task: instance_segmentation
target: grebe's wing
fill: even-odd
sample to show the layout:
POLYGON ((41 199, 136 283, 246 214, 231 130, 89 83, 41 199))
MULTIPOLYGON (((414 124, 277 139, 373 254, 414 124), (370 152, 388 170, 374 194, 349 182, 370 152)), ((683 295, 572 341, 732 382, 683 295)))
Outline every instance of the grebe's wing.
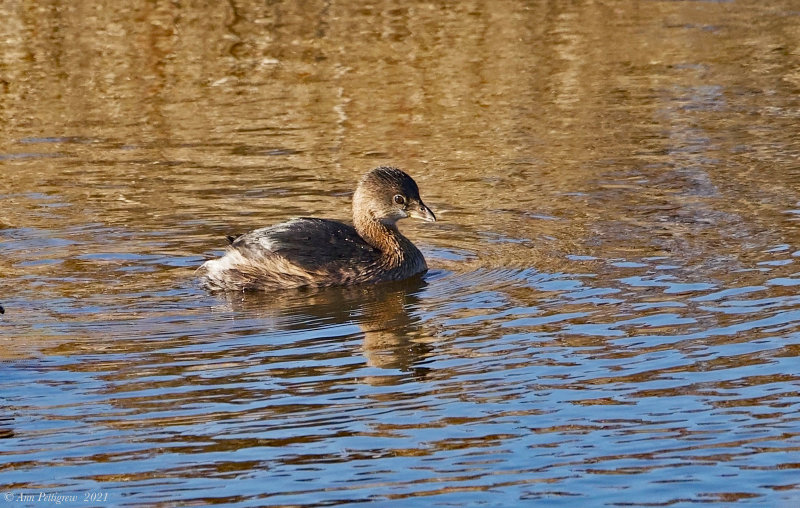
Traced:
POLYGON ((325 266, 342 264, 353 265, 372 262, 381 255, 379 251, 365 242, 358 234, 354 227, 337 221, 313 218, 297 218, 281 224, 255 230, 231 240, 231 248, 238 250, 244 255, 252 254, 262 256, 272 253, 280 256, 300 267, 311 270, 325 266))

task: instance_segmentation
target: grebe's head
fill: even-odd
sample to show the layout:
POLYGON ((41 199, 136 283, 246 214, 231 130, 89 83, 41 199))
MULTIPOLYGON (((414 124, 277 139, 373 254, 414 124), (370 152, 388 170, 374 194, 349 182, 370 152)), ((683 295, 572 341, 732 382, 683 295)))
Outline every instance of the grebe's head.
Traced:
POLYGON ((431 222, 436 220, 435 215, 421 200, 417 184, 408 174, 397 168, 381 166, 368 172, 360 181, 353 197, 353 206, 354 220, 363 215, 391 226, 401 219, 411 217, 431 222))

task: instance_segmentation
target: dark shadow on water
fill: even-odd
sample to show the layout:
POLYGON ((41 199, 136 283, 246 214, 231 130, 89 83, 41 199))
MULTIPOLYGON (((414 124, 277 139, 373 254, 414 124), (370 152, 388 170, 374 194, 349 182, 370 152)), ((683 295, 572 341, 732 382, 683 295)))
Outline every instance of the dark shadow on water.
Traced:
POLYGON ((316 332, 323 336, 336 333, 337 325, 356 324, 363 334, 363 351, 369 366, 405 371, 424 376, 427 370, 418 365, 433 349, 426 341, 419 315, 414 311, 421 306, 421 295, 428 285, 422 276, 401 281, 371 285, 347 287, 319 288, 266 293, 253 292, 218 294, 240 318, 269 318, 274 328, 271 332, 306 330, 316 332))
MULTIPOLYGON (((13 437, 15 433, 13 427, 11 426, 15 420, 12 417, 4 415, 0 415, 0 439, 9 438, 13 437)), ((3 412, 8 411, 5 408, 3 412)))

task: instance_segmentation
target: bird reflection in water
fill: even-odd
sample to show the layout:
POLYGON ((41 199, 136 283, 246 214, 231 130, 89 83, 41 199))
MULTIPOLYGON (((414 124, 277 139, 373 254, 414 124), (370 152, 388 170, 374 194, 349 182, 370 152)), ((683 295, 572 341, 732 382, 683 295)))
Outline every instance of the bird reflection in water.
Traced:
MULTIPOLYGON (((314 329, 324 330, 335 325, 356 324, 363 333, 363 353, 369 366, 406 372, 417 378, 424 378, 430 369, 420 365, 432 350, 430 337, 425 334, 420 319, 414 310, 420 307, 420 295, 427 285, 422 276, 416 276, 405 280, 378 284, 347 287, 313 288, 272 293, 252 292, 227 293, 220 296, 226 299, 226 304, 234 311, 245 315, 271 318, 271 323, 276 329, 288 331, 314 329)), ((372 383, 380 383, 379 376, 365 381, 372 383)))

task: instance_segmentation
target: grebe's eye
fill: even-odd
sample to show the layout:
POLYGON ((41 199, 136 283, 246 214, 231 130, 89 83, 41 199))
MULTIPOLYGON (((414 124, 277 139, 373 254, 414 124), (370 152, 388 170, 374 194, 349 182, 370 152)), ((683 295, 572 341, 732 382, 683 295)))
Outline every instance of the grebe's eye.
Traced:
POLYGON ((395 195, 393 199, 396 204, 401 205, 405 204, 406 200, 405 199, 402 195, 398 194, 399 195, 395 195))

